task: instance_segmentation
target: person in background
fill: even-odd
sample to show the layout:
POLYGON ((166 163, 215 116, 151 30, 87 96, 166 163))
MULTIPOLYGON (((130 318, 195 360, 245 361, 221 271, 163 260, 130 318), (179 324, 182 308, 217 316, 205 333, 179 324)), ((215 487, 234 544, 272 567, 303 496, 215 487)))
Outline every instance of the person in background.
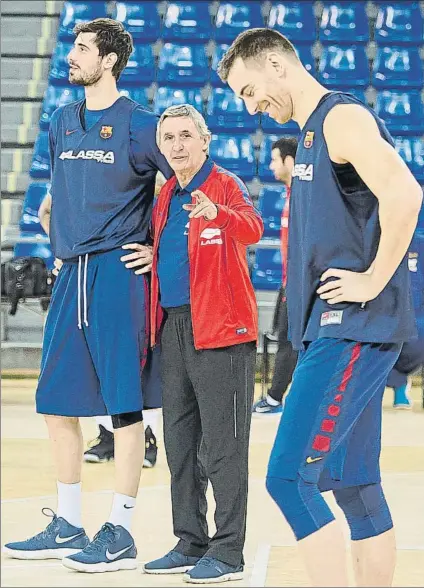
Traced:
POLYGON ((253 407, 253 414, 273 414, 282 413, 283 397, 291 381, 297 360, 297 354, 288 338, 288 320, 286 295, 287 275, 287 260, 290 194, 293 170, 297 147, 297 139, 293 137, 283 137, 272 143, 271 162, 269 166, 277 181, 283 182, 286 187, 286 196, 281 219, 281 250, 283 266, 283 282, 277 300, 273 323, 278 335, 278 347, 276 355, 272 383, 266 397, 256 402, 253 407))

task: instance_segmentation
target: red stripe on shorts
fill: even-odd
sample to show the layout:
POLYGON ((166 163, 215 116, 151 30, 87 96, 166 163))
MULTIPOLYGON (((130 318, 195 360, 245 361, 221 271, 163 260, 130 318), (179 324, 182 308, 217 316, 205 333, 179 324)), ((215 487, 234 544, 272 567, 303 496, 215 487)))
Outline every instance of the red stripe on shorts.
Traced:
POLYGON ((343 374, 342 380, 338 388, 338 392, 344 392, 346 389, 348 383, 351 379, 354 365, 359 358, 361 347, 361 343, 356 343, 353 348, 351 355, 350 361, 343 374))

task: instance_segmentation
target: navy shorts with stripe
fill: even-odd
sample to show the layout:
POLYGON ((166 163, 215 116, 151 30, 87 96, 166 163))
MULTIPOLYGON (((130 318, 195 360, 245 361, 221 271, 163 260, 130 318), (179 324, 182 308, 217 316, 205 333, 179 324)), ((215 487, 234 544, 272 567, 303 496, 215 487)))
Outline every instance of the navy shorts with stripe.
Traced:
POLYGON ((142 370, 147 358, 148 340, 148 285, 145 277, 135 275, 134 271, 126 268, 120 257, 125 253, 121 248, 104 253, 94 254, 64 263, 56 280, 45 328, 41 370, 36 396, 37 412, 45 414, 80 417, 110 414, 119 414, 141 410, 144 405, 157 406, 160 402, 155 391, 152 398, 143 398, 142 370), (88 326, 83 322, 86 310, 88 326))
POLYGON ((268 465, 268 476, 291 480, 295 480, 299 474, 306 482, 317 483, 321 491, 380 482, 379 458, 381 447, 382 398, 388 376, 400 353, 401 344, 374 344, 327 338, 321 338, 308 344, 305 351, 300 352, 298 361, 268 465))

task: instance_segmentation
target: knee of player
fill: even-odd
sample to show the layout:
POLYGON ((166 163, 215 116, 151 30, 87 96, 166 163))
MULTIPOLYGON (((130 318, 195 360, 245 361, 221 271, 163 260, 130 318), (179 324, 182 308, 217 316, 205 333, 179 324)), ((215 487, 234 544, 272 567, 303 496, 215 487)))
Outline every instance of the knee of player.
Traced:
POLYGON ((391 516, 381 485, 378 483, 336 490, 333 492, 337 503, 344 513, 349 526, 352 540, 363 540, 383 533, 393 527, 391 516))
POLYGON ((315 532, 330 522, 334 521, 334 516, 325 501, 322 497, 316 483, 307 482, 298 474, 295 480, 268 476, 266 480, 266 487, 269 493, 280 509, 291 528, 297 540, 301 540, 315 532))

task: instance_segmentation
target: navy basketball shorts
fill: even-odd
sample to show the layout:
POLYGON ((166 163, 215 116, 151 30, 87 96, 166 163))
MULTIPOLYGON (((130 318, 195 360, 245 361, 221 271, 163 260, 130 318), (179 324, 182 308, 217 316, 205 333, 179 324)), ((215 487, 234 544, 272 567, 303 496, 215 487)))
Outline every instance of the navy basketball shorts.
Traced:
POLYGON ((45 328, 41 369, 36 395, 37 412, 52 415, 83 417, 108 414, 112 415, 143 410, 142 372, 147 356, 149 334, 148 315, 148 287, 146 278, 125 267, 120 258, 124 252, 121 248, 109 252, 87 255, 64 263, 59 273, 55 284, 45 328))
POLYGON ((300 353, 268 465, 268 477, 296 480, 299 474, 307 483, 316 483, 322 491, 380 482, 379 458, 381 446, 382 399, 388 375, 400 354, 401 344, 375 344, 328 338, 321 338, 308 344, 306 350, 300 353))

